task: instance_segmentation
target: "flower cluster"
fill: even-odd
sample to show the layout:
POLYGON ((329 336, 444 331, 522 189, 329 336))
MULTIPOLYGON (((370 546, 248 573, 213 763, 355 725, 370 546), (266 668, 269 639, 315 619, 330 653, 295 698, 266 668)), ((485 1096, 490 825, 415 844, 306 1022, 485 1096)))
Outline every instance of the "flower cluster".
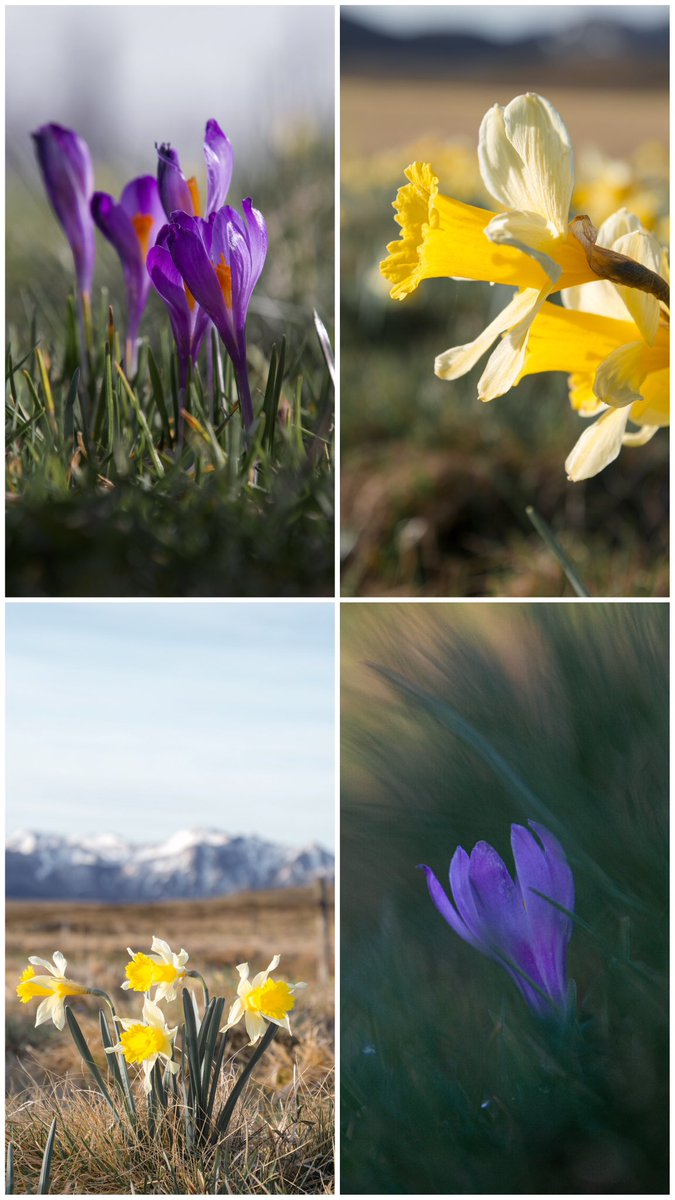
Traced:
MULTIPOLYGON (((177 1074, 181 1068, 174 1058, 178 1025, 171 1027, 159 1004, 177 999, 177 987, 188 975, 201 979, 198 972, 187 970, 188 954, 183 948, 176 954, 163 939, 153 937, 150 954, 129 950, 131 960, 127 965, 122 989, 145 994, 140 1018, 114 1018, 120 1028, 119 1041, 105 1049, 108 1054, 121 1054, 127 1064, 137 1064, 142 1067, 145 1093, 151 1093, 153 1068, 161 1059, 170 1074, 177 1074)), ((295 1006, 295 992, 306 985, 302 983, 291 984, 271 977, 281 961, 276 954, 266 969, 250 980, 248 963, 238 965, 239 982, 236 1000, 232 1003, 227 1021, 220 1032, 225 1033, 243 1018, 251 1046, 261 1040, 270 1024, 290 1030, 289 1014, 295 1006)), ((53 957, 54 966, 42 958, 31 957, 17 987, 17 994, 23 1004, 35 998, 41 999, 36 1016, 36 1027, 51 1018, 58 1029, 63 1029, 66 1023, 65 998, 91 994, 106 996, 101 991, 71 981, 65 975, 67 962, 58 950, 53 957), (44 968, 49 974, 36 976, 35 965, 44 968)))
POLYGON ((403 301, 424 279, 447 277, 513 285, 517 290, 508 304, 473 342, 448 349, 436 358, 435 373, 445 381, 462 377, 492 348, 478 386, 478 397, 486 402, 506 393, 529 373, 563 370, 569 376, 570 398, 579 415, 600 417, 582 436, 565 463, 569 479, 579 480, 596 474, 617 457, 622 445, 642 444, 669 421, 668 292, 665 251, 625 208, 612 216, 596 232, 588 216, 569 217, 574 190, 573 150, 568 131, 552 103, 531 92, 515 98, 505 108, 495 104, 483 118, 479 134, 478 159, 483 184, 496 203, 495 210, 481 209, 440 194, 438 178, 429 163, 414 162, 406 171, 409 183, 400 189, 394 205, 402 236, 390 245, 380 271, 391 284, 391 297, 403 301), (563 308, 549 299, 559 293, 563 308))
POLYGON ((213 323, 232 361, 246 435, 254 425, 254 411, 247 371, 246 324, 251 297, 264 267, 268 244, 266 222, 249 197, 243 201, 243 216, 226 202, 233 169, 232 145, 215 120, 207 121, 204 144, 207 175, 207 196, 205 212, 196 179, 185 179, 177 152, 168 143, 158 146, 157 178, 148 174, 130 181, 118 200, 106 193, 94 191, 94 172, 87 144, 73 131, 54 124, 43 125, 34 135, 38 160, 49 199, 69 241, 74 257, 84 339, 91 316, 91 291, 95 262, 95 226, 111 242, 120 258, 127 292, 127 328, 125 362, 128 374, 136 373, 139 331, 152 285, 165 303, 176 343, 181 388, 185 393, 191 364, 196 363, 207 328, 213 323))

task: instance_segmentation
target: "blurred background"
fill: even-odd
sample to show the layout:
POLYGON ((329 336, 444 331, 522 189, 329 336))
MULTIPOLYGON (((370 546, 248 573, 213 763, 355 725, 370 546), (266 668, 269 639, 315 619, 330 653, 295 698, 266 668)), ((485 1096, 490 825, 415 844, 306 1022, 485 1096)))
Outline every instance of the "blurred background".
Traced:
POLYGON ((341 1003, 342 1191, 347 1194, 572 1194, 665 1193, 668 1185, 668 613, 665 604, 349 605, 342 608, 341 1003), (569 970, 578 990, 578 1026, 562 1037, 540 1027, 504 971, 462 941, 434 909, 417 863, 428 863, 444 883, 455 848, 485 840, 496 848, 512 871, 510 825, 537 819, 560 837, 575 876, 577 924, 570 945, 569 970))
POLYGON ((567 484, 562 463, 586 425, 570 408, 564 375, 533 376, 490 406, 478 402, 475 389, 485 361, 464 378, 449 384, 433 376, 434 357, 447 347, 471 340, 504 306, 513 289, 444 280, 426 281, 403 303, 392 301, 378 268, 398 230, 391 205, 408 163, 430 160, 445 194, 486 208, 495 205, 481 185, 476 151, 480 121, 489 107, 530 89, 544 93, 559 110, 573 137, 576 166, 575 211, 588 212, 596 225, 625 205, 648 227, 668 243, 668 11, 666 6, 419 6, 342 6, 341 79, 342 554, 344 595, 553 596, 571 594, 560 568, 529 525, 524 509, 531 504, 550 522, 594 595, 667 595, 668 436, 664 431, 641 450, 627 451, 598 477, 582 484, 567 484))

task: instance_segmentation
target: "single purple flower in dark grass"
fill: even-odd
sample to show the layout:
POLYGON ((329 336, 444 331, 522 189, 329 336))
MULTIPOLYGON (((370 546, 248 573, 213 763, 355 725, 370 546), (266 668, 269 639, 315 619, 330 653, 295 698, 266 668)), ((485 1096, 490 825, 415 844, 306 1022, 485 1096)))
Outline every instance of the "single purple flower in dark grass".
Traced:
POLYGON ((186 390, 190 363, 196 364, 203 337, 209 325, 209 316, 197 303, 194 297, 184 283, 165 244, 171 226, 165 225, 159 234, 155 245, 148 254, 147 267, 151 280, 167 307, 178 354, 180 385, 182 390, 186 390))
POLYGON ((134 375, 137 364, 137 342, 139 328, 151 287, 146 265, 147 256, 165 222, 156 180, 151 176, 142 176, 127 183, 118 202, 107 193, 95 192, 91 202, 91 211, 97 226, 115 248, 121 260, 127 292, 128 311, 125 361, 127 372, 134 375))
POLYGON ((248 378, 246 344, 246 320, 252 294, 264 266, 268 243, 266 224, 263 217, 253 206, 250 198, 243 201, 244 218, 231 206, 224 206, 207 221, 174 211, 165 244, 186 286, 214 324, 233 363, 244 426, 247 436, 252 428, 254 419, 253 406, 248 378))
POLYGON ((83 349, 91 328, 91 294, 96 254, 94 225, 90 210, 90 204, 94 186, 94 175, 91 157, 87 144, 76 132, 53 123, 42 125, 32 134, 42 178, 52 207, 66 235, 73 254, 77 281, 83 349))
POLYGON ((204 212, 199 190, 195 177, 186 178, 181 169, 178 154, 168 143, 158 146, 158 182, 161 199, 167 218, 175 211, 181 211, 190 216, 207 216, 223 206, 227 197, 233 170, 233 150, 229 140, 215 120, 211 119, 206 123, 204 147, 207 171, 207 204, 204 212))
POLYGON ((532 832, 519 824, 512 825, 511 842, 516 868, 515 882, 498 852, 486 842, 479 842, 469 856, 461 846, 457 848, 450 864, 451 901, 431 869, 423 865, 432 900, 441 914, 460 937, 479 951, 498 962, 507 970, 532 1010, 541 1017, 565 1017, 570 1010, 572 1002, 567 980, 567 948, 574 922, 561 909, 574 912, 574 880, 562 846, 555 836, 540 824, 529 821, 532 832))

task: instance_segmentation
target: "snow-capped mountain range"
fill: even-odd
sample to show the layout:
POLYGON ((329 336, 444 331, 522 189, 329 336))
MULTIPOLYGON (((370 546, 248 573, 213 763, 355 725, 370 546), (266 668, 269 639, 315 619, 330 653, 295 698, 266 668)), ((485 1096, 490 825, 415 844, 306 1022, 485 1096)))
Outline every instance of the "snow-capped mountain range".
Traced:
POLYGON ((253 837, 233 836, 211 829, 188 829, 175 834, 160 844, 135 845, 114 834, 74 836, 20 832, 8 838, 6 860, 6 892, 8 899, 48 899, 116 902, 123 903, 215 897, 242 891, 306 885, 320 877, 334 877, 334 856, 315 843, 295 849, 253 837))

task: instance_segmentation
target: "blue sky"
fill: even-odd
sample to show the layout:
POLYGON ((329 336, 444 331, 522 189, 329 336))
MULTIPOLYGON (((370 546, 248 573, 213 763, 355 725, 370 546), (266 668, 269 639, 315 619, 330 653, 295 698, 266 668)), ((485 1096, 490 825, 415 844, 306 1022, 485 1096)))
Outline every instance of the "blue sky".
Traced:
POLYGON ((334 840, 334 604, 272 603, 59 603, 13 604, 6 604, 7 832, 25 828, 62 833, 118 832, 133 841, 162 840, 179 829, 192 826, 214 827, 233 834, 256 834, 294 846, 314 839, 331 848, 334 840))

